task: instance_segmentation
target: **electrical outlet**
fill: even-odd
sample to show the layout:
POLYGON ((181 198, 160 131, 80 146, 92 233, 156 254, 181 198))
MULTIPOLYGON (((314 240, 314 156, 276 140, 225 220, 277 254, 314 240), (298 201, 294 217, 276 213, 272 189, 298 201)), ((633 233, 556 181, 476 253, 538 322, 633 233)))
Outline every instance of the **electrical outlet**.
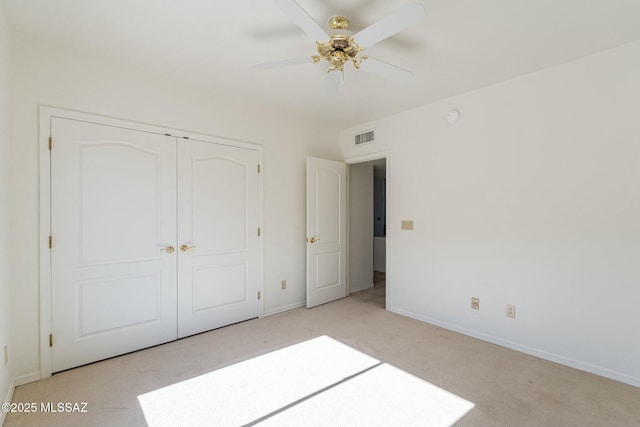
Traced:
POLYGON ((471 308, 477 310, 479 310, 479 298, 475 297, 472 297, 471 300, 471 308))
POLYGON ((281 283, 281 289, 284 290, 286 289, 287 285, 286 280, 282 280, 281 283))
POLYGON ((5 367, 7 365, 9 360, 8 349, 7 345, 5 345, 4 348, 4 363, 5 367))
POLYGON ((506 316, 511 318, 515 318, 516 316, 516 309, 515 305, 509 304, 507 304, 506 307, 506 316))

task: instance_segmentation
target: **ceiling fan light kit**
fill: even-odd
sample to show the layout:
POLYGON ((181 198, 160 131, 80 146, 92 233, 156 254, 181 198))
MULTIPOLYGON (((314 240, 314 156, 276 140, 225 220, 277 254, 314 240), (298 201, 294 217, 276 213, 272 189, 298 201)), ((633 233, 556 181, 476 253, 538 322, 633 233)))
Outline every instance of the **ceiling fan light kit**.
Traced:
MULTIPOLYGON (((316 43, 317 55, 311 56, 311 62, 315 64, 326 60, 329 66, 325 83, 325 92, 332 97, 337 94, 339 86, 343 81, 344 64, 349 62, 353 63, 354 67, 371 73, 398 80, 406 80, 414 75, 410 71, 382 61, 360 54, 364 50, 420 21, 426 14, 426 10, 421 4, 415 3, 408 4, 377 22, 354 34, 349 29, 349 20, 342 16, 335 16, 329 19, 329 33, 324 31, 295 0, 273 0, 276 5, 301 29, 311 37, 316 43), (339 79, 334 74, 342 75, 339 79), (366 67, 360 66, 367 63, 366 67)), ((300 58, 290 59, 255 65, 255 69, 264 70, 307 62, 300 58)))
POLYGON ((363 50, 355 41, 353 37, 348 30, 349 22, 347 18, 340 16, 334 16, 329 21, 329 26, 333 31, 327 42, 316 42, 318 54, 311 57, 314 64, 324 60, 328 61, 332 66, 326 72, 339 71, 344 71, 343 65, 350 60, 356 68, 360 68, 360 63, 366 56, 357 57, 358 53, 363 50))

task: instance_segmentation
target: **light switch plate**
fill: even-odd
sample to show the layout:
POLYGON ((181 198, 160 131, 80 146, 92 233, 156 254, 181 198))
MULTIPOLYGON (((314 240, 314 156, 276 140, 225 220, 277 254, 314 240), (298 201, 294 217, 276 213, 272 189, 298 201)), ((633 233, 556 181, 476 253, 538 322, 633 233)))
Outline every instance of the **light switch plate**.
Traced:
POLYGON ((402 220, 401 223, 401 229, 404 230, 414 230, 414 221, 412 220, 402 220))

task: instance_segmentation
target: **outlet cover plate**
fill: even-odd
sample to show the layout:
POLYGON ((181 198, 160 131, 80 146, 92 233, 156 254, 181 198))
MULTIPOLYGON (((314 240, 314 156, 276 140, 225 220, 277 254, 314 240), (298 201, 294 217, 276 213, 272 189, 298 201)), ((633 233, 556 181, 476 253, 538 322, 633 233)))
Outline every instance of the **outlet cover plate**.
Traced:
POLYGON ((414 221, 412 220, 402 220, 401 223, 401 229, 404 230, 414 230, 414 221))

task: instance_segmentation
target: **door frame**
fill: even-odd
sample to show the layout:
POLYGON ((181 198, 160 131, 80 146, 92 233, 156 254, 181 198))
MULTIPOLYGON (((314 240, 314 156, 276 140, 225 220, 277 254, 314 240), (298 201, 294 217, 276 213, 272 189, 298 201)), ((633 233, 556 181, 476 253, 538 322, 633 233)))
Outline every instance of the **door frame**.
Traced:
MULTIPOLYGON (((39 105, 39 206, 39 295, 40 317, 40 375, 34 374, 30 380, 44 379, 52 375, 51 359, 52 355, 49 339, 52 327, 51 308, 52 299, 51 288, 52 283, 51 270, 52 266, 49 239, 51 232, 51 169, 49 143, 52 118, 62 118, 164 135, 187 139, 196 139, 200 141, 253 150, 257 151, 261 170, 258 178, 259 182, 258 223, 264 237, 264 204, 263 177, 264 171, 263 146, 253 143, 159 126, 65 109, 46 105, 39 105)), ((259 241, 258 281, 258 290, 264 296, 264 242, 262 237, 259 241)), ((264 298, 260 298, 258 313, 258 317, 264 317, 264 298)), ((55 139, 52 147, 55 149, 55 139)))
MULTIPOLYGON (((387 182, 387 189, 390 181, 391 159, 390 149, 346 158, 343 161, 349 166, 356 164, 363 163, 375 160, 386 159, 386 171, 385 178, 387 182)), ((386 227, 385 243, 386 247, 385 290, 385 309, 388 310, 392 307, 391 300, 391 294, 390 290, 392 281, 390 279, 389 268, 389 264, 388 260, 391 253, 391 243, 393 231, 393 227, 386 227)), ((347 295, 349 295, 351 286, 350 281, 350 275, 351 261, 349 248, 350 244, 349 240, 351 223, 350 225, 350 187, 349 182, 350 178, 349 173, 349 168, 347 168, 348 183, 347 188, 347 295)), ((394 219, 389 208, 390 204, 388 195, 389 193, 387 190, 385 201, 386 224, 393 224, 394 219)))

